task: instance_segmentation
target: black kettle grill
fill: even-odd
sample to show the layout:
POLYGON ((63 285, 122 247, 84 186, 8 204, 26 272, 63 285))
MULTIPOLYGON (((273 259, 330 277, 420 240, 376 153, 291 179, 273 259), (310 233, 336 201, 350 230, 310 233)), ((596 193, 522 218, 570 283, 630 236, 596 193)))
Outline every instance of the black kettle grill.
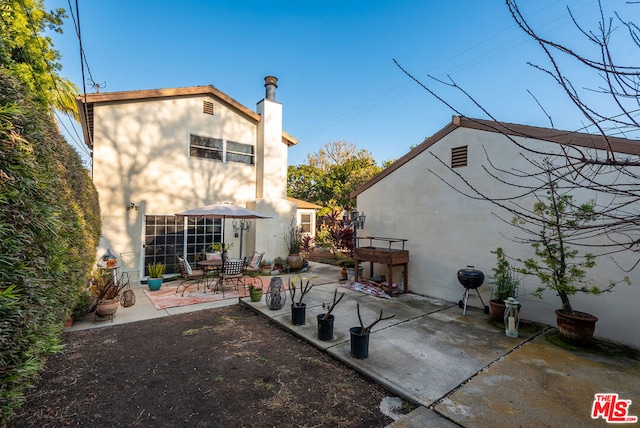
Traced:
POLYGON ((463 309, 463 315, 466 314, 467 303, 469 295, 469 290, 475 290, 484 308, 485 315, 489 313, 489 307, 485 305, 479 292, 478 288, 483 284, 485 277, 482 271, 474 269, 474 266, 468 266, 464 269, 460 269, 457 273, 458 280, 465 289, 463 299, 458 302, 459 307, 463 309))

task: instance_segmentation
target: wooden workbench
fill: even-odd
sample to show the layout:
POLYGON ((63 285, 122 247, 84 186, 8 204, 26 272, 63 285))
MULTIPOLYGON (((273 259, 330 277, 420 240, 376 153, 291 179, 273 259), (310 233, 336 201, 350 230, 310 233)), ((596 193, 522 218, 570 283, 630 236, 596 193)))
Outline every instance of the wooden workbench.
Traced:
POLYGON ((403 266, 404 293, 408 293, 408 273, 409 251, 404 249, 404 244, 408 239, 387 238, 379 237, 357 237, 358 245, 354 250, 355 272, 355 281, 358 282, 359 263, 365 261, 370 262, 370 278, 373 277, 373 264, 376 263, 387 265, 387 274, 386 279, 390 288, 393 283, 393 266, 403 266), (359 246, 360 240, 368 240, 368 246, 359 246), (374 246, 374 242, 382 245, 386 244, 386 246, 374 246), (401 244, 401 249, 397 247, 401 244))

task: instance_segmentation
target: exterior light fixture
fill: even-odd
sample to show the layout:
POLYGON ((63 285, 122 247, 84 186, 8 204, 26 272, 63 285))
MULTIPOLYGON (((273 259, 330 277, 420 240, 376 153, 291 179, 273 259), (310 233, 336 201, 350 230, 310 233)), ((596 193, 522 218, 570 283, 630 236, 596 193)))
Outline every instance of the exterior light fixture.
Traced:
POLYGON ((131 209, 139 210, 139 206, 136 204, 132 202, 127 206, 128 211, 129 210, 133 210, 131 209))
POLYGON ((519 302, 512 297, 510 297, 506 300, 504 300, 505 306, 504 318, 505 332, 506 336, 515 338, 518 337, 518 329, 520 320, 519 315, 518 308, 519 302))
POLYGON ((357 246, 357 229, 363 229, 366 220, 366 216, 364 213, 360 213, 354 208, 350 214, 350 220, 348 215, 346 211, 343 215, 343 220, 346 224, 350 223, 353 228, 353 245, 354 251, 357 246))
POLYGON ((249 231, 251 226, 251 220, 243 219, 238 220, 234 218, 232 225, 234 232, 235 237, 240 237, 239 258, 243 258, 242 257, 243 235, 244 231, 249 231))

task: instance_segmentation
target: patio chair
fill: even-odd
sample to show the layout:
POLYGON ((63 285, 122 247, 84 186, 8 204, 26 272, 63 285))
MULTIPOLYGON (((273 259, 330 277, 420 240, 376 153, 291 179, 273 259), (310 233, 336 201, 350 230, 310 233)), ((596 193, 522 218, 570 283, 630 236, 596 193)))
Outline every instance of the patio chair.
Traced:
POLYGON ((221 290, 224 298, 224 288, 225 284, 230 283, 235 286, 235 289, 238 290, 238 286, 242 285, 244 291, 244 260, 240 259, 225 259, 218 275, 218 279, 215 286, 215 291, 221 290))
MULTIPOLYGON (((260 265, 265 253, 254 252, 254 254, 251 259, 245 258, 244 261, 244 269, 245 277, 252 277, 252 285, 256 286, 258 282, 262 288, 263 285, 262 278, 256 275, 250 275, 253 273, 260 273, 260 265)), ((246 279, 245 284, 246 286, 246 279)))
POLYGON ((186 291, 187 287, 191 286, 195 284, 199 290, 200 283, 203 283, 207 275, 205 271, 201 269, 192 269, 188 261, 182 257, 178 255, 178 261, 181 275, 183 279, 178 285, 176 289, 177 294, 182 286, 183 287, 182 294, 180 295, 184 296, 184 292, 186 291))

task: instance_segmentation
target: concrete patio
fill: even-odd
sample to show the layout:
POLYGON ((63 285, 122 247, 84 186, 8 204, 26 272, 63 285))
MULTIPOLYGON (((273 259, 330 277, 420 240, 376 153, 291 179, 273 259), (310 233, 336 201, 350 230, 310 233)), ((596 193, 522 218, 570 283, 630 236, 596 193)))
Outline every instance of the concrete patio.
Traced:
MULTIPOLYGON (((303 301, 307 304, 305 325, 295 327, 291 322, 289 299, 281 310, 270 310, 264 300, 253 304, 248 297, 240 300, 240 304, 254 309, 286 329, 386 387, 395 394, 420 406, 416 410, 393 423, 391 427, 445 427, 454 426, 475 427, 604 426, 608 424, 603 418, 591 419, 591 412, 595 393, 617 393, 621 399, 630 400, 629 415, 640 416, 640 362, 634 358, 593 353, 553 344, 546 337, 556 329, 543 325, 523 322, 518 339, 504 335, 504 327, 491 321, 480 309, 468 308, 465 316, 457 304, 409 294, 390 299, 377 298, 340 286, 338 268, 312 263, 310 271, 305 274, 316 285, 303 301), (359 326, 356 309, 359 302, 364 323, 371 323, 382 309, 385 316, 395 314, 393 318, 379 323, 372 329, 368 359, 358 360, 350 355, 349 327, 359 326), (334 338, 330 341, 318 341, 316 316, 323 312, 323 303, 331 303, 335 289, 346 296, 335 309, 334 338)), ((236 303, 237 300, 195 305, 158 311, 151 305, 140 287, 135 287, 137 302, 134 307, 119 309, 113 324, 117 324, 236 303)), ((73 325, 70 330, 113 325, 108 321, 87 320, 73 325)))

